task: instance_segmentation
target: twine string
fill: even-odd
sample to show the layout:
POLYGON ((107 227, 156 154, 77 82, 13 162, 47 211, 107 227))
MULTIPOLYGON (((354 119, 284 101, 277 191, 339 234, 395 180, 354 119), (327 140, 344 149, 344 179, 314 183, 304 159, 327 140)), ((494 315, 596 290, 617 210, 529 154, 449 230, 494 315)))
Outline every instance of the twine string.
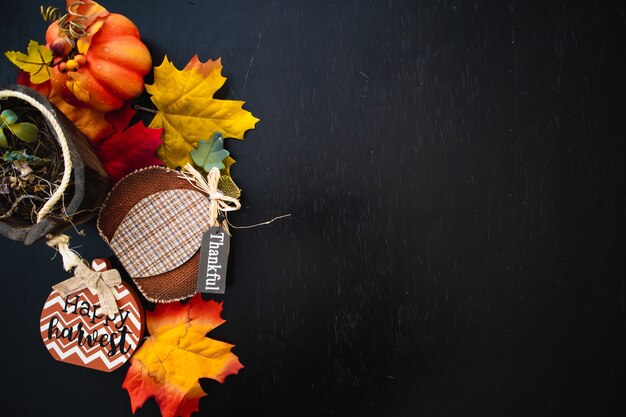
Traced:
POLYGON ((61 256, 62 256, 64 269, 68 271, 76 267, 82 263, 81 257, 73 250, 69 246, 70 237, 64 234, 56 235, 49 234, 45 236, 47 239, 46 244, 51 247, 56 249, 61 256))
POLYGON ((270 220, 257 223, 251 225, 239 226, 233 225, 228 219, 226 215, 226 221, 228 222, 229 226, 235 229, 248 229, 270 224, 277 220, 292 216, 291 215, 291 213, 290 213, 282 215, 276 216, 270 220))
POLYGON ((209 227, 220 226, 230 235, 227 222, 225 219, 219 222, 218 217, 220 213, 226 213, 230 211, 235 211, 240 209, 241 205, 238 199, 224 194, 218 189, 218 185, 220 176, 219 168, 213 167, 206 178, 191 165, 188 162, 182 170, 180 177, 185 179, 195 188, 208 195, 210 199, 209 210, 209 227))

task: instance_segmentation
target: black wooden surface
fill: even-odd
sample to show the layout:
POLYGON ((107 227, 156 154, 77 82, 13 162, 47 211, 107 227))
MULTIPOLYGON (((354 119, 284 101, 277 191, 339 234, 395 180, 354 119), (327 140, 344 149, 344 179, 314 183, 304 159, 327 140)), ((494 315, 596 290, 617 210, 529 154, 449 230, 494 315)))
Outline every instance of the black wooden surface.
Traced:
MULTIPOLYGON (((237 161, 232 174, 244 191, 243 210, 231 218, 237 224, 250 224, 289 212, 293 217, 264 227, 234 233, 223 316, 229 321, 211 335, 234 344, 245 369, 222 385, 209 380, 202 383, 209 395, 199 402, 202 416, 278 415, 445 416, 619 416, 625 413, 626 320, 624 259, 626 19, 624 7, 617 2, 427 1, 132 1, 109 0, 104 5, 135 20, 158 65, 166 53, 180 68, 197 52, 202 59, 222 57, 228 83, 221 96, 241 100, 261 121, 242 143, 228 139, 227 146, 237 161)), ((121 386, 127 367, 108 375, 56 362, 48 355, 38 334, 39 313, 52 285, 68 276, 45 244, 28 247, 3 239, 0 243, 0 268, 3 286, 2 376, 9 388, 2 390, 2 415, 39 416, 130 416, 129 398, 121 386)), ((43 40, 45 26, 38 13, 39 1, 0 2, 2 50, 25 48, 29 39, 43 40)), ((91 223, 73 242, 85 258, 111 254, 91 223)), ((0 59, 0 83, 13 82, 17 71, 5 58, 0 59)), ((136 415, 157 416, 158 408, 152 399, 136 415)))

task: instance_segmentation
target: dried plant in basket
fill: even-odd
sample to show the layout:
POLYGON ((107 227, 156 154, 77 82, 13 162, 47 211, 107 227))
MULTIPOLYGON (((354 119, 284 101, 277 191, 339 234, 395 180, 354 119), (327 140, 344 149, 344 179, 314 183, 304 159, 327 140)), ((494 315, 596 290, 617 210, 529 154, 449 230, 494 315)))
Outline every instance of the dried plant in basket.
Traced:
POLYGON ((86 137, 52 104, 44 97, 35 91, 24 86, 7 86, 0 89, 0 109, 2 132, 0 136, 0 234, 14 240, 22 241, 28 245, 50 233, 56 233, 94 217, 109 188, 109 179, 86 137))

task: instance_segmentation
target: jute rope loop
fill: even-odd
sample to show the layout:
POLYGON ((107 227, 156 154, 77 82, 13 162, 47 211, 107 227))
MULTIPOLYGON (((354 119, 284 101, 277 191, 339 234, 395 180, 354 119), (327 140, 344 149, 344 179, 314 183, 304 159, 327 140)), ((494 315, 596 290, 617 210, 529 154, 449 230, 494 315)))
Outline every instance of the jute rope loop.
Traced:
MULTIPOLYGON (((42 207, 37 214, 37 223, 43 220, 47 214, 49 214, 57 203, 62 197, 70 182, 73 168, 70 151, 66 137, 62 128, 56 119, 56 115, 34 98, 22 92, 10 90, 0 91, 0 98, 6 98, 13 97, 18 98, 28 103, 42 114, 48 121, 54 132, 62 152, 64 167, 61 183, 42 207)), ((50 234, 46 236, 47 240, 47 245, 57 249, 63 258, 64 269, 68 271, 83 262, 78 254, 69 248, 69 236, 65 235, 52 235, 50 234)))
POLYGON ((49 234, 45 236, 47 240, 46 244, 52 248, 56 248, 61 255, 63 260, 64 269, 68 271, 82 263, 81 257, 74 251, 70 249, 69 245, 70 237, 64 234, 56 235, 49 234))
POLYGON ((62 180, 58 187, 37 214, 37 223, 41 221, 53 208, 58 201, 62 198, 63 194, 70 183, 73 166, 72 165, 71 156, 66 137, 60 125, 56 119, 55 114, 50 111, 41 103, 28 95, 18 91, 6 90, 0 92, 0 98, 11 97, 15 97, 25 101, 39 111, 48 121, 52 127, 61 149, 64 163, 64 168, 62 180))

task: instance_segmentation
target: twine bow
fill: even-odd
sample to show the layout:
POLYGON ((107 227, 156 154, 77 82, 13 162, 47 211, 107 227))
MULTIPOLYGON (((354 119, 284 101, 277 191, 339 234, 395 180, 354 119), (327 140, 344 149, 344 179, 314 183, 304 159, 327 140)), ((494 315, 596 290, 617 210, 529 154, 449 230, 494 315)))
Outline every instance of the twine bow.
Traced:
MULTIPOLYGON (((217 219, 220 212, 226 212, 239 210, 241 205, 238 199, 224 194, 218 189, 218 185, 220 177, 220 172, 218 168, 213 167, 205 179, 191 164, 186 164, 182 172, 182 177, 191 183, 197 189, 208 195, 210 199, 209 212, 209 227, 220 225, 217 219)), ((221 223, 221 227, 229 234, 228 225, 224 219, 221 223)))
POLYGON ((75 276, 59 283, 51 287, 55 290, 63 297, 86 288, 94 290, 98 296, 101 306, 101 310, 104 314, 109 315, 117 314, 119 312, 116 299, 110 287, 120 285, 122 282, 121 277, 118 271, 114 269, 99 272, 91 270, 85 263, 81 262, 76 267, 74 271, 75 276))

